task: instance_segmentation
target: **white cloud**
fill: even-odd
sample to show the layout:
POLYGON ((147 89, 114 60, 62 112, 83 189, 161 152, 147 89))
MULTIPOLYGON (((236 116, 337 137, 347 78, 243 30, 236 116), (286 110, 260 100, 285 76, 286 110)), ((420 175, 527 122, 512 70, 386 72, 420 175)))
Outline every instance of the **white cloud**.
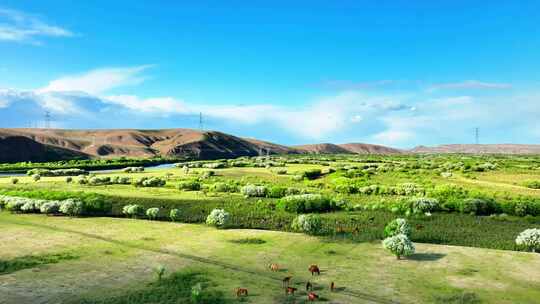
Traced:
POLYGON ((83 74, 72 76, 66 76, 52 81, 45 87, 38 89, 38 92, 84 92, 90 94, 100 94, 117 87, 139 84, 144 81, 144 77, 140 74, 145 70, 152 66, 150 65, 141 65, 143 66, 127 67, 111 68, 95 69, 83 74))
POLYGON ((512 85, 508 83, 496 83, 484 82, 476 80, 466 80, 466 81, 451 83, 443 83, 435 84, 429 87, 427 91, 432 91, 450 89, 508 89, 512 88, 512 85))
POLYGON ((358 123, 362 121, 363 119, 364 118, 360 115, 355 115, 351 117, 350 120, 353 123, 358 123))
POLYGON ((72 32, 64 28, 46 23, 36 16, 24 13, 20 11, 10 9, 0 8, 0 40, 19 42, 28 42, 36 44, 41 43, 35 38, 40 37, 67 37, 74 36, 72 32))
POLYGON ((407 131, 392 130, 388 130, 388 131, 381 132, 374 135, 373 138, 380 144, 394 144, 399 143, 406 142, 413 138, 414 138, 415 134, 411 132, 407 131))
POLYGON ((108 96, 104 98, 104 102, 120 105, 129 109, 146 113, 156 113, 164 115, 175 114, 191 114, 183 102, 170 97, 163 97, 142 99, 133 95, 115 95, 113 96, 108 96))

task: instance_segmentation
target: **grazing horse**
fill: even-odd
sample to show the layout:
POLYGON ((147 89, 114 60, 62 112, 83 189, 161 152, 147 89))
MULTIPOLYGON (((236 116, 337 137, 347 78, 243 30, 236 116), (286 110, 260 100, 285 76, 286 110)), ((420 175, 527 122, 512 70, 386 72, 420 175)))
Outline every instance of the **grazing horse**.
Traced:
POLYGON ((244 296, 248 296, 248 290, 245 288, 236 288, 236 296, 239 297, 244 296))
POLYGON ((335 284, 332 280, 330 287, 330 289, 333 293, 335 290, 335 284))
POLYGON ((294 295, 295 291, 296 293, 297 288, 291 287, 287 287, 285 291, 286 295, 290 294, 294 295))
POLYGON ((282 281, 282 286, 284 287, 288 287, 292 278, 292 276, 287 276, 289 277, 285 277, 282 281))
POLYGON ((311 282, 310 284, 309 280, 306 284, 306 291, 308 291, 313 290, 313 286, 311 282))
POLYGON ((320 275, 320 270, 318 266, 316 265, 311 265, 308 270, 311 272, 311 273, 313 277, 314 273, 317 273, 317 275, 320 275))
POLYGON ((307 294, 308 298, 308 301, 316 301, 319 297, 318 295, 312 292, 311 292, 307 294))
POLYGON ((271 271, 275 272, 279 271, 279 265, 274 263, 269 266, 269 267, 271 271))

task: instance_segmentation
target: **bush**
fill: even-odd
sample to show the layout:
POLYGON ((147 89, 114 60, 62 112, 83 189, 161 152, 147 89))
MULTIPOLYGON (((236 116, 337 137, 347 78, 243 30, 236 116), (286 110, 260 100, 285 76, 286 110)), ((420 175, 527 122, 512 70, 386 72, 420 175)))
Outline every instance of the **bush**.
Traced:
POLYGON ((415 248, 413 244, 410 240, 408 236, 404 234, 398 234, 384 239, 382 243, 384 248, 388 250, 393 254, 399 259, 403 256, 408 256, 414 254, 415 248))
POLYGON ((156 219, 159 213, 159 208, 157 208, 153 207, 155 208, 150 208, 146 210, 146 215, 149 219, 154 220, 156 219))
POLYGON ((180 190, 189 191, 197 191, 201 189, 201 183, 195 180, 190 180, 186 181, 182 181, 178 184, 177 188, 180 190))
POLYGON ((140 205, 135 204, 131 204, 129 205, 125 205, 122 210, 122 213, 128 216, 132 217, 136 217, 142 215, 144 210, 140 205))
POLYGON ((131 184, 131 178, 127 177, 117 176, 115 176, 110 179, 110 182, 113 184, 127 185, 131 184))
POLYGON ((529 188, 534 189, 540 189, 540 181, 526 181, 524 185, 529 188))
POLYGON ((333 201, 328 198, 323 196, 319 194, 303 194, 299 195, 293 195, 284 197, 278 200, 276 207, 279 210, 296 213, 323 212, 337 209, 337 208, 333 201))
POLYGON ((236 185, 231 184, 224 182, 218 182, 211 185, 210 184, 210 189, 212 192, 223 193, 231 192, 235 192, 238 190, 237 189, 236 185))
POLYGON ((269 188, 266 196, 269 198, 281 198, 285 196, 286 196, 287 190, 287 188, 285 187, 277 186, 273 186, 269 188))
POLYGON ((167 181, 163 179, 158 177, 143 177, 135 181, 134 185, 138 187, 160 187, 165 186, 166 182, 167 181))
POLYGON ((23 210, 21 209, 27 202, 27 200, 19 198, 5 197, 3 199, 5 206, 6 209, 12 212, 19 212, 23 210))
POLYGON ((385 226, 384 231, 384 236, 387 237, 392 237, 400 234, 405 235, 410 238, 411 233, 411 229, 406 219, 401 218, 397 218, 392 221, 385 226))
POLYGON ((125 173, 137 173, 144 172, 144 167, 126 167, 128 168, 124 168, 123 171, 125 173))
POLYGON ((315 234, 319 233, 322 227, 322 221, 319 215, 313 214, 303 214, 298 216, 294 219, 292 223, 291 228, 295 231, 303 232, 309 234, 315 234))
POLYGON ((273 170, 274 173, 279 175, 283 175, 287 174, 287 169, 283 168, 280 168, 273 170))
POLYGON ((180 219, 181 213, 180 209, 175 209, 177 208, 170 210, 169 216, 172 222, 173 221, 178 221, 180 219))
POLYGON ((37 174, 41 176, 70 176, 85 175, 89 173, 86 170, 75 168, 71 169, 59 169, 55 170, 43 169, 32 169, 28 171, 27 170, 27 175, 30 176, 37 174))
POLYGON ((249 184, 241 188, 241 192, 244 196, 249 197, 265 197, 267 193, 268 190, 266 186, 258 186, 249 184))
POLYGON ((33 176, 32 174, 32 179, 36 182, 38 182, 41 178, 42 177, 38 174, 34 174, 33 176))
POLYGON ((411 205, 413 212, 413 213, 422 214, 429 212, 432 212, 438 210, 440 205, 438 200, 436 199, 430 198, 426 198, 420 197, 422 198, 416 198, 411 200, 411 205))
POLYGON ((480 215, 485 215, 489 214, 492 208, 491 208, 490 204, 487 200, 476 198, 472 198, 474 199, 468 199, 464 200, 459 203, 458 204, 458 210, 462 213, 480 215))
POLYGON ((78 216, 83 214, 84 210, 84 204, 80 201, 72 199, 69 199, 62 202, 61 203, 59 210, 62 213, 71 216, 78 216))
POLYGON ((41 205, 40 210, 41 213, 46 214, 55 214, 59 213, 61 204, 57 201, 48 201, 41 205))
POLYGON ((88 179, 88 184, 91 185, 95 186, 98 185, 106 185, 111 184, 111 178, 109 177, 105 177, 93 176, 88 179))
POLYGON ((67 183, 71 183, 73 180, 74 179, 70 176, 69 176, 65 178, 65 182, 67 183))
POLYGON ((26 199, 23 200, 26 200, 26 203, 20 207, 20 211, 27 213, 39 213, 41 205, 47 201, 40 200, 26 199))
POLYGON ((311 180, 315 179, 321 176, 322 174, 322 173, 321 169, 309 169, 311 170, 307 170, 303 172, 302 173, 302 178, 307 178, 305 179, 311 180))
POLYGON ((231 219, 230 214, 223 209, 213 209, 206 219, 206 224, 214 226, 220 228, 226 228, 229 224, 230 226, 231 219))
POLYGON ((11 178, 11 180, 10 180, 13 185, 14 183, 14 185, 18 183, 19 181, 19 179, 17 178, 11 178))
POLYGON ((88 184, 88 180, 86 176, 78 176, 78 180, 77 181, 80 185, 84 185, 88 184))
POLYGON ((201 175, 202 180, 203 179, 207 179, 215 175, 215 171, 211 170, 206 170, 208 171, 204 171, 201 175))
POLYGON ((527 229, 522 232, 517 236, 515 241, 517 246, 523 249, 534 252, 539 251, 540 251, 540 229, 532 228, 534 229, 527 229))

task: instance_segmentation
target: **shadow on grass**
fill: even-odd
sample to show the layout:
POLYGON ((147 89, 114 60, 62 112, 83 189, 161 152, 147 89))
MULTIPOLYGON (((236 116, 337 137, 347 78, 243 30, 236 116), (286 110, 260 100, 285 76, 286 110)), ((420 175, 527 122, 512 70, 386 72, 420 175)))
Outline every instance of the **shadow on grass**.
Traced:
POLYGON ((0 260, 0 275, 12 273, 20 270, 33 268, 41 265, 52 264, 58 263, 64 260, 72 260, 77 259, 80 257, 69 253, 55 253, 57 254, 34 255, 30 255, 26 256, 18 257, 8 260, 0 260))
POLYGON ((417 261, 437 261, 445 257, 446 255, 447 254, 433 253, 416 253, 412 255, 407 257, 407 259, 417 261))
MULTIPOLYGON (((211 259, 170 250, 164 249, 159 249, 143 244, 138 244, 127 241, 118 240, 94 234, 61 227, 25 222, 7 220, 6 222, 17 225, 35 227, 52 231, 76 234, 88 238, 110 243, 115 245, 133 249, 174 256, 208 265, 216 266, 228 270, 240 272, 270 281, 275 284, 282 285, 282 276, 278 277, 271 272, 255 270, 248 268, 211 259)), ((396 302, 378 296, 355 290, 347 289, 341 293, 343 294, 374 303, 392 304, 396 302)))

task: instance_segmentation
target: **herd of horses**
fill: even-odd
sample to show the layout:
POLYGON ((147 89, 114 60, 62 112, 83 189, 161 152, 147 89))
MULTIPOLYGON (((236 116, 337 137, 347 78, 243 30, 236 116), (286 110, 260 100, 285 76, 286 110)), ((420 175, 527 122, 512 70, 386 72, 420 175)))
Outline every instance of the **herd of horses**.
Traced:
MULTIPOLYGON (((286 295, 294 295, 298 288, 292 287, 290 286, 292 278, 292 276, 288 276, 282 279, 282 288, 284 288, 286 295)), ((308 301, 316 301, 319 297, 313 290, 313 284, 308 280, 305 286, 307 294, 308 301)), ((236 297, 243 297, 248 296, 248 289, 244 288, 236 288, 236 297)), ((320 275, 321 272, 319 266, 312 264, 308 269, 312 276, 316 274, 320 275)), ((269 267, 271 271, 276 272, 281 270, 278 264, 271 264, 269 267)), ((330 291, 334 292, 336 290, 335 283, 331 281, 330 287, 330 291)))

